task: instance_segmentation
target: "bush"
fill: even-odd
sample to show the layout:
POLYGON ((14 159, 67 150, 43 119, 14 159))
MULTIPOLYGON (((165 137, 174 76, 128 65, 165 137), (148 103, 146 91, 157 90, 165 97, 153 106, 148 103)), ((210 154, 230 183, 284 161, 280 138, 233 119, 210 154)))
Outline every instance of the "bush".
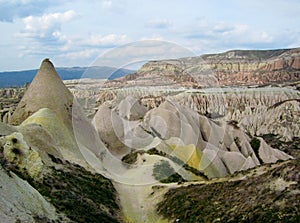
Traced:
POLYGON ((160 162, 155 164, 154 166, 153 173, 154 178, 159 181, 163 183, 182 182, 186 181, 177 173, 175 171, 170 165, 168 161, 162 160, 160 162))
POLYGON ((263 162, 260 157, 259 155, 260 141, 258 138, 253 138, 250 142, 250 144, 256 156, 260 162, 260 163, 264 163, 263 162))

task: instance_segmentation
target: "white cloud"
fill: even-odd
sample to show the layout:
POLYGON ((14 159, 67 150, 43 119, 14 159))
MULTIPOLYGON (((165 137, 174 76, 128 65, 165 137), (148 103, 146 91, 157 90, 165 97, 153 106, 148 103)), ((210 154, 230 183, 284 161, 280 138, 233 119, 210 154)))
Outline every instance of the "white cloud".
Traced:
POLYGON ((20 20, 23 22, 24 26, 23 30, 15 35, 22 42, 22 46, 20 47, 21 55, 52 55, 69 50, 72 45, 72 41, 62 32, 61 28, 63 24, 70 21, 78 15, 73 10, 69 10, 62 13, 50 13, 44 14, 40 16, 28 16, 20 20))
POLYGON ((85 49, 87 50, 75 51, 77 52, 72 52, 61 54, 58 56, 62 58, 67 58, 72 60, 79 59, 88 59, 94 57, 96 57, 102 52, 98 49, 85 49))
POLYGON ((281 40, 281 36, 276 36, 269 31, 262 30, 256 29, 248 25, 244 24, 234 24, 222 21, 216 23, 210 22, 206 20, 201 20, 196 26, 189 30, 182 33, 183 37, 188 41, 190 45, 196 45, 191 48, 199 48, 203 52, 211 52, 211 49, 219 49, 220 50, 234 48, 265 48, 269 46, 271 47, 281 40))
POLYGON ((87 44, 92 46, 107 47, 113 47, 119 45, 125 44, 129 42, 129 40, 128 36, 124 34, 120 35, 114 34, 110 34, 106 35, 91 35, 86 42, 87 42, 87 44))
POLYGON ((117 47, 107 51, 101 55, 94 61, 93 66, 98 66, 125 67, 130 64, 134 64, 142 61, 155 60, 167 59, 185 57, 195 55, 191 51, 184 47, 178 44, 172 42, 151 40, 145 40, 141 41, 137 41, 124 45, 117 47))
POLYGON ((12 22, 15 18, 22 18, 31 15, 37 15, 41 13, 51 5, 55 4, 54 3, 53 1, 43 0, 0 0, 0 21, 8 22, 12 22))
POLYGON ((22 35, 26 37, 37 37, 41 38, 56 37, 60 29, 62 24, 69 21, 75 17, 76 15, 75 11, 71 10, 70 10, 63 13, 53 13, 45 14, 39 17, 37 16, 29 16, 22 19, 23 23, 24 23, 25 27, 21 34, 22 35))
POLYGON ((112 7, 112 0, 103 0, 102 5, 102 6, 104 9, 108 9, 112 7))

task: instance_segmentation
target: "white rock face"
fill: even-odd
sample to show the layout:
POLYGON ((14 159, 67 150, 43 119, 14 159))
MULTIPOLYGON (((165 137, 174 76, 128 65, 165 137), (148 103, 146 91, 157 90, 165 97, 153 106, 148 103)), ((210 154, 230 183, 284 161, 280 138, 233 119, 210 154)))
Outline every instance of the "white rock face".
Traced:
POLYGON ((147 109, 138 102, 135 98, 131 96, 128 96, 120 102, 116 109, 116 110, 118 113, 122 118, 126 118, 128 120, 137 120, 143 118, 143 117, 147 111, 147 109))
POLYGON ((50 134, 50 136, 54 141, 58 149, 58 153, 62 154, 64 159, 76 162, 83 158, 77 146, 75 138, 73 134, 70 130, 56 113, 51 110, 47 108, 42 108, 29 117, 24 121, 22 123, 20 127, 22 130, 28 126, 32 126, 34 124, 39 125, 50 134))
POLYGON ((167 100, 159 105, 159 107, 151 109, 144 115, 143 120, 135 121, 130 121, 131 113, 128 102, 123 100, 117 109, 119 114, 105 105, 101 105, 93 121, 101 139, 106 143, 111 151, 120 151, 126 154, 126 148, 133 150, 147 150, 154 147, 173 156, 176 156, 184 162, 202 172, 210 178, 217 177, 222 177, 237 171, 248 169, 261 164, 259 159, 266 163, 279 161, 293 158, 284 153, 267 146, 263 139, 260 139, 262 143, 258 154, 255 153, 250 144, 251 139, 239 128, 229 124, 223 119, 213 120, 201 115, 187 107, 167 100), (268 158, 268 153, 271 158, 268 158))
POLYGON ((156 108, 167 99, 170 101, 186 106, 201 114, 207 114, 212 117, 225 116, 228 121, 236 121, 240 127, 252 135, 259 135, 272 133, 279 136, 282 140, 291 141, 293 137, 299 137, 300 133, 300 125, 299 102, 300 92, 287 87, 285 88, 272 87, 260 88, 218 88, 194 90, 180 89, 172 89, 156 87, 137 87, 135 88, 109 90, 109 92, 103 91, 99 96, 98 100, 101 105, 103 103, 112 105, 114 107, 118 97, 125 98, 131 95, 132 97, 139 98, 142 104, 149 109, 156 108))
POLYGON ((255 167, 256 165, 252 159, 251 157, 247 157, 247 158, 244 156, 239 152, 225 152, 221 157, 222 160, 225 164, 230 174, 232 174, 237 171, 244 170, 255 167))
POLYGON ((259 156, 264 163, 273 163, 279 160, 285 160, 292 159, 292 157, 281 151, 277 149, 274 149, 267 144, 262 138, 258 138, 260 142, 260 145, 258 153, 259 153, 259 156))
POLYGON ((281 104, 277 106, 272 106, 268 107, 264 106, 257 107, 253 110, 247 107, 244 111, 230 114, 233 119, 238 121, 240 126, 248 132, 253 135, 261 135, 271 133, 278 135, 284 140, 289 141, 293 140, 293 137, 300 137, 300 102, 295 100, 291 101, 286 101, 281 104))
POLYGON ((103 141, 110 148, 113 153, 118 154, 126 152, 127 150, 123 143, 125 131, 124 130, 124 124, 121 117, 117 115, 117 113, 109 108, 105 105, 101 105, 98 109, 98 111, 94 117, 92 122, 98 132, 99 136, 103 141))
POLYGON ((210 177, 221 177, 244 169, 253 167, 260 164, 249 142, 250 140, 241 130, 237 129, 223 121, 216 122, 198 114, 190 109, 186 107, 181 106, 176 103, 164 102, 159 107, 152 110, 147 113, 144 119, 144 125, 147 130, 153 132, 166 141, 166 143, 172 146, 168 140, 171 138, 176 139, 185 145, 191 144, 196 146, 198 161, 195 161, 193 167, 202 171, 210 177))
POLYGON ((0 167, 0 189, 2 192, 0 198, 0 215, 1 223, 26 222, 35 222, 34 217, 45 217, 50 220, 58 220, 55 208, 49 203, 29 184, 11 172, 9 177, 6 172, 0 167))

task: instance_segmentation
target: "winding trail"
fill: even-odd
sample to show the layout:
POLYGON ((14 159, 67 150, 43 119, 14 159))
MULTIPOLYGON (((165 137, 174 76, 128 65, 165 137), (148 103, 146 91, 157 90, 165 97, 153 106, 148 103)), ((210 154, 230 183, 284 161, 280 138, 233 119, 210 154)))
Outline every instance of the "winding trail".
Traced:
MULTIPOLYGON (((275 164, 259 166, 255 168, 249 170, 245 173, 238 173, 235 175, 222 178, 218 178, 207 181, 202 181, 186 182, 182 184, 173 183, 167 184, 159 183, 144 185, 134 185, 115 182, 113 183, 119 195, 121 207, 122 207, 123 215, 126 223, 168 223, 169 221, 163 218, 157 214, 156 209, 156 205, 162 200, 164 195, 169 189, 173 188, 184 187, 195 184, 208 184, 220 182, 231 181, 245 180, 250 177, 254 176, 258 176, 263 174, 290 161, 284 161, 286 162, 275 163, 275 164)), ((134 171, 136 170, 128 170, 128 172, 134 171)))

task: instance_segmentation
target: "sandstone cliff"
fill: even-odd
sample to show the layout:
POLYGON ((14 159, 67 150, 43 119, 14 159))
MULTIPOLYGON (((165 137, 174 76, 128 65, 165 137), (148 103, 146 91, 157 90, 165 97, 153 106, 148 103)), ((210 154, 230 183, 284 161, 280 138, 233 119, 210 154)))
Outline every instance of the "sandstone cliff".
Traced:
POLYGON ((213 54, 196 57, 184 58, 176 60, 152 61, 145 64, 140 70, 135 73, 108 83, 107 86, 113 86, 117 87, 124 86, 153 86, 160 85, 171 86, 198 87, 217 86, 250 85, 262 85, 266 84, 299 81, 300 77, 300 48, 295 49, 277 50, 236 50, 218 54, 213 54))

